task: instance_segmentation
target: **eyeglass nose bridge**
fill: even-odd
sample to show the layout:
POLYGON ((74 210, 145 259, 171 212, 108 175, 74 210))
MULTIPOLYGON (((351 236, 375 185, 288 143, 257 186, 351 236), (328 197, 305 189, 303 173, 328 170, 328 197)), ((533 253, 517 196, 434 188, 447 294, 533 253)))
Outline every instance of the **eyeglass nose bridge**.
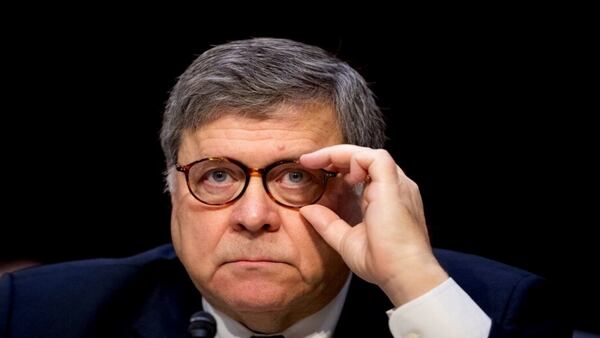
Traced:
POLYGON ((276 200, 269 189, 266 175, 268 170, 264 168, 246 168, 246 177, 245 184, 243 188, 240 192, 238 196, 233 199, 236 200, 240 198, 244 195, 249 185, 251 177, 257 177, 261 178, 262 183, 264 190, 271 200, 275 201, 276 203, 281 204, 280 202, 276 200))
POLYGON ((251 177, 264 177, 265 171, 265 169, 261 168, 247 168, 247 175, 251 177))

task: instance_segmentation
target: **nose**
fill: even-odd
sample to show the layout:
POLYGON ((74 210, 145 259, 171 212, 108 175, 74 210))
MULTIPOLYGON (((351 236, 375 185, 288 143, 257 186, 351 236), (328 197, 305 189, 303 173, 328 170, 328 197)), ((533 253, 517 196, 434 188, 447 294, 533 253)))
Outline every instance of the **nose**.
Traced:
POLYGON ((281 222, 277 208, 279 207, 268 195, 264 187, 260 175, 252 175, 245 191, 241 198, 232 204, 233 210, 231 216, 232 225, 236 231, 248 231, 253 233, 257 233, 263 231, 270 232, 277 231, 280 227, 281 222))

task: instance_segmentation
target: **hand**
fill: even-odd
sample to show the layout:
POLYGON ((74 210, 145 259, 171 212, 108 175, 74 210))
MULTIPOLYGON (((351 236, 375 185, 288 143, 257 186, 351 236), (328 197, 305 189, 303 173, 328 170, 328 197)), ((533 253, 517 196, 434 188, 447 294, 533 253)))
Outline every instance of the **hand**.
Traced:
POLYGON ((361 198, 362 214, 362 222, 352 226, 327 207, 320 205, 312 205, 301 208, 300 212, 313 226, 326 242, 338 252, 352 271, 360 277, 379 286, 397 307, 423 294, 446 280, 448 276, 433 255, 427 232, 421 197, 417 185, 404 174, 387 151, 349 145, 335 145, 301 156, 300 161, 302 165, 311 168, 322 168, 341 173, 344 180, 350 185, 365 184, 361 198))

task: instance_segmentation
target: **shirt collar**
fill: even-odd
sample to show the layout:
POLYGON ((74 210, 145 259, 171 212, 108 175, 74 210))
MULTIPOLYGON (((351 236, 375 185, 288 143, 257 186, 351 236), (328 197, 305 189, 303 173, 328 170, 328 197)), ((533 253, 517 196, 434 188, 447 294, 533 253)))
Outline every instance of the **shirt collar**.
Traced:
MULTIPOLYGON (((347 295, 352 274, 349 275, 343 287, 335 298, 324 307, 315 313, 297 322, 279 334, 283 335, 287 338, 331 338, 339 318, 347 295)), ((256 333, 251 331, 240 323, 234 320, 222 312, 216 309, 203 297, 202 304, 204 310, 210 313, 215 317, 217 324, 217 333, 215 338, 247 338, 256 333)))

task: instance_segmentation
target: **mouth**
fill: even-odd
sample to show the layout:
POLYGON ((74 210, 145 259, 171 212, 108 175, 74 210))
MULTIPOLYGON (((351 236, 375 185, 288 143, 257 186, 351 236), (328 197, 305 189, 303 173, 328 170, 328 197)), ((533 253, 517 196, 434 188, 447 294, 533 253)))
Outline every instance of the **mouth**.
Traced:
POLYGON ((253 267, 270 266, 274 264, 288 264, 282 261, 269 258, 242 258, 240 259, 236 259, 227 261, 222 265, 229 265, 231 264, 239 266, 253 267))

